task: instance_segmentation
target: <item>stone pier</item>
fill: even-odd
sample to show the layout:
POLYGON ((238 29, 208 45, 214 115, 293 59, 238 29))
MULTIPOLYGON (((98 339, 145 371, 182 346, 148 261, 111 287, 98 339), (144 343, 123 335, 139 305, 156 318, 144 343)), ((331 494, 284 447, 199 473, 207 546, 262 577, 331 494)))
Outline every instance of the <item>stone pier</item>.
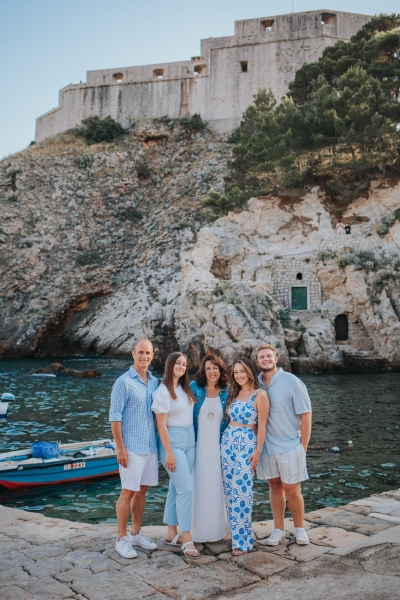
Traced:
POLYGON ((0 596, 2 600, 140 600, 197 600, 211 598, 242 600, 260 600, 266 598, 277 600, 321 600, 325 599, 382 600, 400 598, 400 489, 373 496, 336 508, 326 508, 306 514, 306 528, 311 541, 310 545, 301 547, 294 543, 292 521, 286 520, 288 539, 277 547, 266 547, 264 542, 274 526, 270 520, 253 524, 256 541, 253 553, 233 558, 230 552, 230 539, 198 546, 202 557, 198 559, 185 559, 179 549, 174 550, 164 545, 166 527, 144 527, 146 533, 158 542, 158 549, 152 553, 139 550, 137 559, 123 559, 114 551, 115 525, 92 525, 45 517, 39 514, 0 506, 0 596))

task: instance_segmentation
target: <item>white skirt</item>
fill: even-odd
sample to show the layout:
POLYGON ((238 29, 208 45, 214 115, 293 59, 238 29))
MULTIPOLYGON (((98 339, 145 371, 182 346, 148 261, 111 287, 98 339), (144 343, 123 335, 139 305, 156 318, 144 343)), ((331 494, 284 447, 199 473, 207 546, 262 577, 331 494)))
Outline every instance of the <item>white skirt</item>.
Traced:
POLYGON ((223 415, 221 403, 219 398, 205 398, 199 414, 198 429, 196 448, 196 457, 192 474, 194 490, 193 497, 192 538, 197 542, 208 542, 217 541, 225 537, 227 532, 226 525, 226 518, 222 477, 220 451, 220 427, 223 415), (214 418, 208 418, 213 414, 214 418))

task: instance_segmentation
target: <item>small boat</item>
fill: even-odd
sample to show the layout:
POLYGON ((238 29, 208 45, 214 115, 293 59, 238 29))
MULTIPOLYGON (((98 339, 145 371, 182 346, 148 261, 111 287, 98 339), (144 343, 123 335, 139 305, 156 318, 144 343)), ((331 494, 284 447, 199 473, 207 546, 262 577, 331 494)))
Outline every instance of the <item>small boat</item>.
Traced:
POLYGON ((0 454, 0 485, 10 489, 81 481, 115 474, 119 472, 114 442, 108 438, 95 441, 64 444, 59 445, 60 453, 58 457, 49 459, 33 458, 31 449, 9 452, 0 454))
POLYGON ((9 406, 9 403, 7 402, 0 402, 0 419, 5 418, 6 418, 9 406))
POLYGON ((31 373, 31 376, 34 377, 47 377, 54 378, 57 376, 53 373, 31 373))
POLYGON ((0 419, 2 418, 6 418, 9 406, 9 401, 11 401, 15 400, 15 396, 13 394, 9 393, 3 393, 1 398, 0 407, 0 419))

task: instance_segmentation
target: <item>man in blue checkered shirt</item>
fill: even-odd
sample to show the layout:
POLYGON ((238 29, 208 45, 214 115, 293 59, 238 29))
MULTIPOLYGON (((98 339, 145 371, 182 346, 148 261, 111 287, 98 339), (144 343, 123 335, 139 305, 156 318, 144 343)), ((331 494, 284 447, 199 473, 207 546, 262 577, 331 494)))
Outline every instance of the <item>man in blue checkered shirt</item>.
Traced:
POLYGON ((135 558, 137 554, 133 546, 140 546, 147 550, 157 549, 157 544, 152 541, 140 530, 145 506, 145 497, 148 486, 158 485, 158 463, 155 426, 151 409, 152 393, 158 388, 158 381, 148 369, 154 355, 152 343, 144 338, 136 342, 132 355, 134 363, 127 372, 117 379, 112 389, 109 419, 115 441, 121 481, 121 493, 116 506, 118 525, 118 536, 115 547, 117 552, 125 558, 135 558), (132 532, 128 534, 127 529, 130 514, 132 514, 132 532))

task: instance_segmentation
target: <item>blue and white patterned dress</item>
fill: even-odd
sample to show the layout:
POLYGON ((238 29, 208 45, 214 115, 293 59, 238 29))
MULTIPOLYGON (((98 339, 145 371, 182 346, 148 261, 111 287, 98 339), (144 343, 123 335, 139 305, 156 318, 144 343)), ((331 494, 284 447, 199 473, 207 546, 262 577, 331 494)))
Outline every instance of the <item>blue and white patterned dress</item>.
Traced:
MULTIPOLYGON (((245 551, 252 550, 254 542, 252 527, 253 487, 254 472, 251 468, 250 459, 257 446, 257 436, 250 427, 241 427, 229 425, 223 434, 221 442, 221 457, 224 489, 228 520, 232 538, 232 547, 245 551)), ((249 425, 257 424, 258 415, 254 405, 255 394, 246 402, 235 399, 227 411, 231 421, 249 425)))

